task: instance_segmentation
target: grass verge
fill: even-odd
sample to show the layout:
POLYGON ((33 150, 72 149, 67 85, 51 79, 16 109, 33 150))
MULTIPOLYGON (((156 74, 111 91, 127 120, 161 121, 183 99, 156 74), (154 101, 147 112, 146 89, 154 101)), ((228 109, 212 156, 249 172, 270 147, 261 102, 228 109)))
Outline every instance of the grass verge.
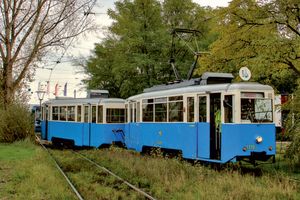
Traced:
POLYGON ((48 156, 39 146, 35 145, 30 140, 26 140, 10 144, 0 144, 0 200, 9 199, 67 199, 76 199, 63 177, 61 176, 48 156))

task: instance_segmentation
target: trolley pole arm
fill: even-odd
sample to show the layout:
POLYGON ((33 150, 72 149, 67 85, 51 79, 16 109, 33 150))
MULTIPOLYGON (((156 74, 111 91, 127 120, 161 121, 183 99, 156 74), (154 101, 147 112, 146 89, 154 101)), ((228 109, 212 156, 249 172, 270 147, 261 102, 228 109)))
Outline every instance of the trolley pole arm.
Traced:
POLYGON ((196 58, 194 62, 190 68, 190 69, 187 76, 187 80, 190 80, 192 77, 194 70, 195 69, 198 62, 198 60, 200 56, 201 55, 197 53, 196 56, 196 58))

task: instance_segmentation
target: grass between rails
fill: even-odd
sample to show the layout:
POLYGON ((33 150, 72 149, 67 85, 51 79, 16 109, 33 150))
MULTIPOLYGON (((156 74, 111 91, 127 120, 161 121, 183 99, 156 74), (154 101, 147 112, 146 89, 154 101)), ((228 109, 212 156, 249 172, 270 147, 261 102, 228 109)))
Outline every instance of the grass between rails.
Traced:
POLYGON ((106 200, 115 199, 129 199, 127 200, 136 199, 146 199, 142 196, 134 191, 121 181, 103 171, 74 153, 68 150, 55 150, 51 151, 71 180, 82 195, 84 199, 108 199, 106 200))
POLYGON ((159 199, 249 199, 300 199, 299 189, 299 185, 286 179, 280 175, 276 177, 267 173, 259 177, 255 177, 248 174, 242 175, 239 172, 228 169, 227 170, 215 171, 201 165, 193 166, 189 163, 176 160, 177 159, 156 158, 145 156, 140 156, 138 153, 117 148, 83 151, 81 152, 106 167, 110 169, 123 178, 134 184, 159 199))
POLYGON ((58 171, 44 150, 38 146, 33 144, 31 141, 27 140, 28 141, 17 142, 13 144, 0 144, 0 200, 9 199, 58 199, 62 199, 66 200, 71 199, 76 199, 76 196, 72 192, 64 179, 58 171))

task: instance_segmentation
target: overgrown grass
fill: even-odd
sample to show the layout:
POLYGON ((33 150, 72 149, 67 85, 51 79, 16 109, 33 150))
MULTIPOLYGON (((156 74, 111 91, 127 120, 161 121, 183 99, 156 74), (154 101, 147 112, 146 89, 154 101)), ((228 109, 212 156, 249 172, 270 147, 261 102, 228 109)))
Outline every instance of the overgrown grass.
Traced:
MULTIPOLYGON (((93 150, 83 150, 81 152, 135 185, 141 188, 158 199, 274 199, 300 199, 300 187, 298 183, 289 180, 285 178, 288 174, 284 172, 284 165, 281 170, 273 171, 276 164, 267 168, 262 168, 263 173, 258 178, 250 174, 243 174, 236 170, 232 170, 232 168, 216 171, 202 165, 193 164, 175 159, 170 159, 159 157, 142 156, 138 153, 118 148, 113 147, 109 149, 93 150)), ((77 199, 44 150, 27 140, 10 144, 0 144, 0 199, 77 199)), ((64 169, 78 188, 85 199, 144 199, 144 198, 116 179, 90 164, 68 150, 59 151, 55 149, 54 153, 64 167, 64 169)))
POLYGON ((11 144, 0 144, 0 199, 76 199, 76 198, 68 186, 64 179, 57 170, 52 162, 44 151, 40 147, 33 144, 29 139, 25 141, 21 141, 11 144))
POLYGON ((272 165, 265 165, 260 168, 266 173, 274 174, 277 176, 300 180, 300 167, 297 168, 294 164, 290 162, 286 155, 286 151, 288 148, 290 144, 290 142, 278 142, 276 146, 276 163, 272 165))
POLYGON ((59 162, 63 169, 67 174, 79 190, 82 195, 84 199, 107 199, 111 200, 116 199, 126 199, 130 200, 133 199, 144 199, 141 195, 132 190, 125 184, 121 181, 110 175, 78 156, 71 152, 67 150, 60 151, 56 150, 57 151, 52 151, 53 154, 59 162))
POLYGON ((299 199, 299 185, 280 176, 276 177, 269 174, 264 174, 260 177, 256 177, 248 174, 241 175, 238 171, 232 170, 227 170, 215 171, 201 165, 194 165, 174 159, 159 158, 155 158, 147 156, 140 156, 138 153, 117 148, 111 148, 111 149, 83 151, 84 154, 98 162, 132 183, 150 193, 159 199, 299 199))

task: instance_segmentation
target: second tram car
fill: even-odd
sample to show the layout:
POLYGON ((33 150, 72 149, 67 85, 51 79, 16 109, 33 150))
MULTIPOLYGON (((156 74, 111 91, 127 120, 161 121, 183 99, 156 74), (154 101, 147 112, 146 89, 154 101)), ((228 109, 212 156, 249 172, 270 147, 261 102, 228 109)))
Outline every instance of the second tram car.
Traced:
POLYGON ((124 143, 124 128, 125 114, 124 105, 125 101, 123 99, 109 98, 70 98, 66 99, 53 99, 43 103, 42 110, 42 139, 50 141, 55 144, 65 144, 79 146, 99 147, 105 145, 109 145, 113 143, 124 143))
POLYGON ((275 162, 275 151, 276 149, 274 115, 274 92, 271 86, 251 82, 231 83, 233 76, 230 74, 216 73, 205 73, 201 78, 174 84, 153 87, 146 90, 141 94, 131 97, 126 100, 126 130, 125 143, 127 148, 136 150, 140 152, 149 148, 157 147, 166 150, 180 151, 183 158, 211 162, 220 163, 235 162, 241 160, 247 160, 253 163, 257 160, 265 161, 273 157, 275 162))

